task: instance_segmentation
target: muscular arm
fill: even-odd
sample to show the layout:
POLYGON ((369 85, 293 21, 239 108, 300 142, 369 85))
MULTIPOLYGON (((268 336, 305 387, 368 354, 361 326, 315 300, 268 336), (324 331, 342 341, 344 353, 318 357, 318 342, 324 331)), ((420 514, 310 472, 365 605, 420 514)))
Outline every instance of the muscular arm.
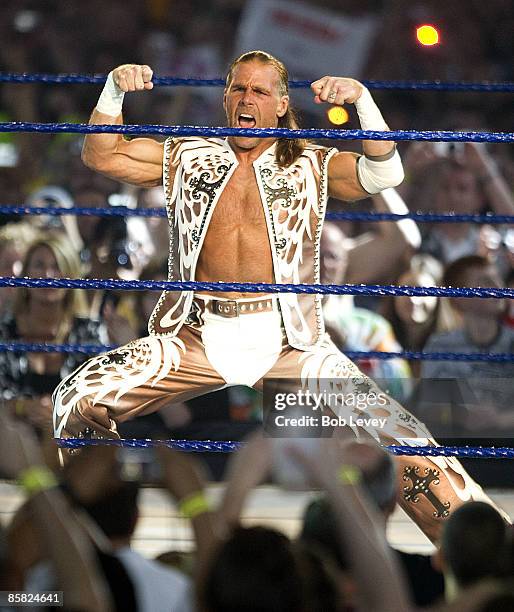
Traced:
MULTIPOLYGON (((162 183, 163 144, 149 138, 137 138, 126 141, 121 134, 88 134, 85 138, 82 153, 82 159, 87 166, 113 179, 145 187, 152 187, 162 183)), ((89 124, 122 124, 121 101, 116 101, 116 96, 124 92, 151 89, 153 86, 151 82, 152 72, 148 66, 125 65, 117 68, 112 72, 112 79, 106 85, 98 103, 90 118, 89 124), (113 114, 108 114, 104 111, 108 110, 113 114)))
MULTIPOLYGON (((330 160, 328 179, 329 194, 335 198, 345 200, 356 200, 371 194, 377 194, 385 188, 398 186, 403 180, 403 171, 400 159, 395 150, 395 143, 388 141, 376 141, 364 140, 363 145, 364 155, 360 159, 353 154, 347 153, 338 153, 330 160)), ((319 104, 326 102, 330 104, 354 103, 358 114, 362 130, 389 131, 389 127, 385 122, 369 91, 360 83, 354 79, 326 76, 311 84, 311 88, 315 94, 314 101, 319 104)))
MULTIPOLYGON (((162 184, 163 144, 149 138, 138 138, 128 141, 118 134, 88 134, 85 138, 82 153, 82 159, 86 166, 105 175, 110 178, 144 187, 150 187, 162 184)), ((90 118, 89 124, 123 124, 122 115, 115 118, 99 112, 95 109, 90 118)))
POLYGON ((328 190, 329 196, 339 200, 352 201, 358 200, 369 196, 369 194, 364 190, 359 181, 357 171, 357 161, 360 155, 350 152, 338 152, 330 160, 328 166, 328 190))

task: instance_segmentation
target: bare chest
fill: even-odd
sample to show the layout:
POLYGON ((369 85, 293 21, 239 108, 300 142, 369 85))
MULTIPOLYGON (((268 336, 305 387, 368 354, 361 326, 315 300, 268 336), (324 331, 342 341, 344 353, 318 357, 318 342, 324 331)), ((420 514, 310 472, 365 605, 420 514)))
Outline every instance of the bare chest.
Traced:
POLYGON ((234 172, 224 189, 213 213, 210 227, 215 228, 221 225, 225 228, 240 228, 261 226, 265 228, 265 218, 259 191, 254 172, 253 167, 243 167, 239 166, 234 172))
MULTIPOLYGON (((265 215, 254 173, 252 168, 238 167, 224 189, 214 209, 197 265, 196 274, 197 280, 219 280, 241 282, 272 282, 273 278, 271 249, 269 241, 265 215)), ((221 296, 230 298, 243 296, 245 294, 233 293, 221 296)))

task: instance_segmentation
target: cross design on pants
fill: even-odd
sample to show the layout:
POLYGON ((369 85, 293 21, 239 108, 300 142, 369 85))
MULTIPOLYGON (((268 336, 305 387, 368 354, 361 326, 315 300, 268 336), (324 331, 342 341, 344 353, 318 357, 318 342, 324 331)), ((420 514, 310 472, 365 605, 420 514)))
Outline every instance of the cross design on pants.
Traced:
POLYGON ((419 476, 419 467, 415 466, 406 466, 404 470, 403 478, 404 482, 410 479, 412 483, 412 487, 406 486, 403 487, 403 496, 406 501, 410 501, 417 504, 420 500, 420 495, 424 495, 436 510, 433 513, 434 517, 439 518, 445 518, 449 516, 450 502, 441 502, 430 488, 431 484, 437 485, 441 482, 439 477, 440 473, 438 469, 424 468, 424 476, 419 476))

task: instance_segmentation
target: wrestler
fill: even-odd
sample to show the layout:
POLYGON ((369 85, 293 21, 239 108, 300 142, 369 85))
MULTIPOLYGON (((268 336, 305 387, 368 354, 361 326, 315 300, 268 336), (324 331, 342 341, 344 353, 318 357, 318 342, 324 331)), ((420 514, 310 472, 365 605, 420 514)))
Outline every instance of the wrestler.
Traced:
MULTIPOLYGON (((319 283, 320 237, 328 196, 347 201, 362 198, 401 183, 404 170, 393 142, 363 140, 363 155, 329 149, 299 140, 245 137, 217 138, 169 138, 162 144, 147 138, 126 139, 116 134, 90 134, 85 137, 82 157, 85 165, 109 177, 143 187, 164 185, 170 229, 169 280, 271 283, 319 283)), ((285 294, 163 292, 149 321, 149 336, 90 360, 60 384, 54 394, 54 436, 117 437, 118 423, 229 385, 243 384, 262 390, 264 377, 300 379, 311 385, 328 380, 342 388, 379 390, 346 356, 339 352, 324 330, 320 296, 285 294)), ((229 70, 222 100, 229 127, 298 127, 289 104, 287 70, 281 62, 263 51, 253 51, 236 58, 229 70)), ((455 459, 416 457, 398 457, 402 505, 429 537, 436 540, 443 519, 466 500, 487 498, 455 459)), ((385 131, 389 129, 367 88, 350 78, 326 76, 312 83, 315 103, 354 103, 363 129, 385 131)), ((126 92, 153 89, 151 67, 128 64, 112 70, 89 123, 96 124, 122 123, 122 101, 126 92)), ((389 397, 385 406, 368 410, 368 415, 386 417, 387 425, 380 431, 370 425, 367 432, 384 443, 434 444, 424 426, 389 397)))

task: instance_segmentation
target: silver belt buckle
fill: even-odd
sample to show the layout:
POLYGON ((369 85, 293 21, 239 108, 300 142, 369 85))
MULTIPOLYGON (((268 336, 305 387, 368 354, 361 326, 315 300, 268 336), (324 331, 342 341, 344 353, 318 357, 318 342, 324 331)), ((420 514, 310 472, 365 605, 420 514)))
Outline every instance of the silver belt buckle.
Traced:
POLYGON ((212 303, 214 313, 220 316, 227 318, 233 318, 238 316, 238 305, 236 301, 230 300, 223 301, 221 300, 213 300, 212 303))

